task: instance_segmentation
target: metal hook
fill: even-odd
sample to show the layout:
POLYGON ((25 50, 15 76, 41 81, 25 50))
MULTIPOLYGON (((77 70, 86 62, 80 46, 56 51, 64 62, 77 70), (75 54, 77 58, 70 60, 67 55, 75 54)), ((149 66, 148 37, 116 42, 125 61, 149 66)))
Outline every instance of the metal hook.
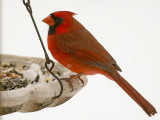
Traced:
POLYGON ((54 62, 52 60, 48 60, 45 62, 45 66, 48 71, 51 71, 52 70, 54 66, 54 62), (51 67, 49 69, 48 64, 49 64, 51 63, 51 67))
POLYGON ((26 3, 25 0, 23 0, 23 3, 26 4, 30 4, 30 0, 26 0, 28 1, 26 3))
POLYGON ((30 0, 27 0, 27 2, 24 0, 23 1, 24 6, 25 5, 28 12, 31 13, 32 13, 32 9, 30 5, 30 0))
POLYGON ((61 81, 52 71, 52 70, 54 66, 55 65, 53 61, 51 60, 50 59, 47 53, 45 48, 41 37, 37 26, 33 16, 32 13, 32 9, 30 4, 30 0, 27 0, 27 2, 24 0, 23 0, 23 4, 27 7, 26 8, 30 15, 35 28, 39 38, 41 44, 45 55, 46 60, 45 65, 46 68, 50 73, 52 75, 57 79, 60 85, 61 89, 60 93, 58 93, 60 94, 56 96, 52 99, 55 100, 53 99, 58 98, 62 95, 63 91, 63 85, 61 81), (49 68, 48 64, 50 64, 51 62, 51 67, 49 68))

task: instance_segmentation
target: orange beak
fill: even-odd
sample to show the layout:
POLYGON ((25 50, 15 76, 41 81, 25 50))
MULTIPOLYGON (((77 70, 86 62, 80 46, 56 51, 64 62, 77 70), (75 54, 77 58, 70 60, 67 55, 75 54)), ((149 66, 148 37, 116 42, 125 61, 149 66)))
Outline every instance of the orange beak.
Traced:
POLYGON ((49 14, 49 16, 43 19, 42 21, 47 24, 51 26, 54 26, 55 23, 51 16, 49 14))

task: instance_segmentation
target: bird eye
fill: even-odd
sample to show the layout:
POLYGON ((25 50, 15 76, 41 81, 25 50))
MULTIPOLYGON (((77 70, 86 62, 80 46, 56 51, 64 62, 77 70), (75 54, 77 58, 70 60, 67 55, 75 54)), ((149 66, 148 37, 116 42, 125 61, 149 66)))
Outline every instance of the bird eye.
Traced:
POLYGON ((61 19, 63 18, 57 17, 54 19, 55 23, 59 24, 62 23, 63 20, 61 19))
POLYGON ((58 24, 62 23, 63 19, 61 17, 57 17, 52 14, 50 14, 50 15, 56 24, 58 24))
POLYGON ((55 16, 52 14, 49 15, 54 19, 55 16))

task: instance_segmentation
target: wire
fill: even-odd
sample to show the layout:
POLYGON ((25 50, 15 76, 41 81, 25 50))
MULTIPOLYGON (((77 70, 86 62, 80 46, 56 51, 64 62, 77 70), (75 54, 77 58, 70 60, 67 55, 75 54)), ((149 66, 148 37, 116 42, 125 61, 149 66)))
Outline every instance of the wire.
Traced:
POLYGON ((55 64, 52 60, 51 61, 47 53, 45 48, 41 37, 37 26, 32 13, 32 9, 30 4, 30 0, 27 0, 27 2, 24 0, 23 0, 23 4, 24 4, 27 10, 30 15, 35 28, 39 38, 41 44, 45 55, 46 62, 45 63, 45 67, 50 73, 52 75, 56 78, 60 85, 61 89, 60 93, 52 99, 55 100, 53 99, 58 98, 62 95, 63 91, 63 85, 61 81, 52 71, 53 68, 55 64), (51 64, 51 66, 49 69, 49 65, 51 64))

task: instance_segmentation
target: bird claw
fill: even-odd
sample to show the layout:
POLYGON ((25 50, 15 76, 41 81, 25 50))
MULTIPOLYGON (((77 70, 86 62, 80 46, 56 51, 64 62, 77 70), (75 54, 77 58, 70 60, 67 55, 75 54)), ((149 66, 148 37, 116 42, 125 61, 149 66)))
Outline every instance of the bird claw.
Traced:
POLYGON ((75 79, 77 79, 81 81, 82 85, 81 87, 85 86, 84 85, 84 81, 80 78, 83 74, 84 73, 79 73, 75 75, 74 75, 69 78, 61 78, 61 80, 65 80, 67 83, 68 81, 68 83, 72 90, 71 91, 72 93, 73 89, 72 80, 75 79))

